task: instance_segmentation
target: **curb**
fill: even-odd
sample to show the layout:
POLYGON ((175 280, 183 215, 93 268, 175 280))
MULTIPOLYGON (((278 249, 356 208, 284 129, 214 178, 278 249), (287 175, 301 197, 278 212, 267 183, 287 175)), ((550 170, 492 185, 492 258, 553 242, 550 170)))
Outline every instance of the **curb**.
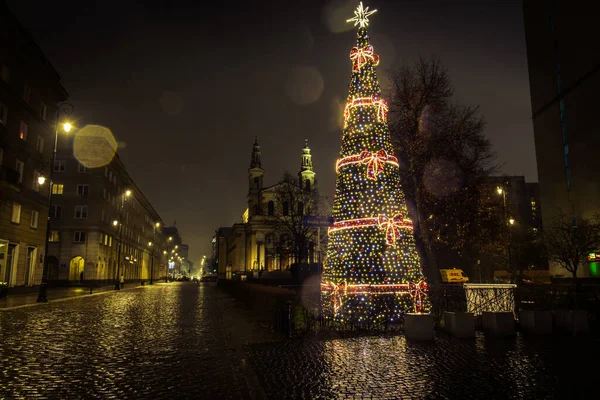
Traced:
MULTIPOLYGON (((49 300, 45 303, 37 303, 37 302, 8 307, 0 308, 0 312, 14 310, 18 309, 38 306, 42 306, 42 305, 79 299, 87 297, 103 295, 108 294, 115 294, 118 292, 115 290, 106 290, 108 291, 97 292, 99 293, 86 294, 49 300)), ((120 290, 119 292, 126 291, 134 290, 142 288, 150 287, 150 285, 140 286, 142 285, 131 288, 125 288, 120 290)))

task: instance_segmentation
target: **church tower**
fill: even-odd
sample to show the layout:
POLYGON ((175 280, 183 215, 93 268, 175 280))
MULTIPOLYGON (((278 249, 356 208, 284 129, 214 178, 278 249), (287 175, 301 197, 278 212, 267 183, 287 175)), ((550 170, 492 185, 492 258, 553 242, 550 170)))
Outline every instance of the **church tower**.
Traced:
POLYGON ((251 158, 250 168, 248 170, 248 180, 249 184, 248 199, 248 208, 251 215, 255 215, 260 214, 260 193, 263 188, 263 183, 264 171, 261 166, 261 156, 260 147, 256 138, 255 137, 251 158))
POLYGON ((314 187, 315 179, 315 172, 313 171, 312 158, 308 144, 308 139, 305 139, 305 145, 302 152, 301 167, 299 174, 298 174, 301 187, 305 189, 310 190, 314 187))

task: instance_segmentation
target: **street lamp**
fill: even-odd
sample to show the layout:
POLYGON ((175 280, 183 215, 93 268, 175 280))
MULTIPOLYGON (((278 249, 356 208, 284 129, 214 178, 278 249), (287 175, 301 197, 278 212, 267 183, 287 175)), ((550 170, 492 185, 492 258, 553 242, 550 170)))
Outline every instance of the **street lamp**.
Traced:
POLYGON ((119 220, 114 220, 113 223, 114 226, 118 226, 119 233, 118 234, 118 242, 117 265, 117 275, 115 279, 115 290, 121 290, 120 283, 120 278, 121 274, 120 270, 121 258, 122 238, 123 224, 123 219, 122 217, 125 200, 132 194, 131 190, 126 190, 122 197, 121 201, 121 205, 119 215, 119 220))
POLYGON ((165 275, 165 283, 168 283, 168 279, 169 261, 170 261, 168 255, 169 253, 169 246, 173 239, 170 235, 168 238, 167 249, 168 250, 164 251, 164 254, 168 256, 166 258, 165 275))
MULTIPOLYGON (((50 168, 49 175, 48 202, 48 212, 46 233, 42 277, 38 295, 37 302, 46 302, 48 301, 47 297, 48 259, 49 235, 51 231, 50 216, 52 209, 52 190, 54 166, 56 160, 57 148, 61 114, 65 116, 71 114, 74 110, 73 104, 67 103, 62 103, 57 106, 55 125, 54 144, 50 168)), ((71 129, 72 127, 70 123, 66 122, 61 125, 63 129, 67 134, 71 129)), ((37 182, 41 182, 39 178, 37 182)), ((42 181, 45 182, 45 177, 42 181)))

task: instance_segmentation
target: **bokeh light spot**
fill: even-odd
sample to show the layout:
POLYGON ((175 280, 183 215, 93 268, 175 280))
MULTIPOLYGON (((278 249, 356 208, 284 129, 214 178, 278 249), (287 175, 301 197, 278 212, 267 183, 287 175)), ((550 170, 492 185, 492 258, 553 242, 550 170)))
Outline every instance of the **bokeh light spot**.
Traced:
POLYGON ((98 125, 87 125, 76 132, 74 139, 74 155, 79 162, 88 168, 98 168, 109 164, 116 154, 118 147, 117 142, 109 128, 98 125))
POLYGON ((174 115, 180 113, 183 107, 183 99, 177 93, 170 91, 166 91, 161 94, 159 99, 159 103, 161 107, 164 112, 170 115, 174 115))
POLYGON ((306 105, 316 102, 320 97, 324 88, 324 82, 321 74, 316 67, 309 66, 296 66, 290 73, 285 85, 285 91, 288 97, 295 103, 299 105, 306 105))

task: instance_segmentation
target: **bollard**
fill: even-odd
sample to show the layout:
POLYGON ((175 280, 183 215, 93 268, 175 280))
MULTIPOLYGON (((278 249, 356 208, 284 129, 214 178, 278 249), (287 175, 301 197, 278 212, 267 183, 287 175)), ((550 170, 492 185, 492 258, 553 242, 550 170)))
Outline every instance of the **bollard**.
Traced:
POLYGON ((290 300, 288 300, 287 303, 287 308, 288 330, 288 337, 291 337, 292 333, 291 325, 292 325, 291 321, 292 305, 290 300))

